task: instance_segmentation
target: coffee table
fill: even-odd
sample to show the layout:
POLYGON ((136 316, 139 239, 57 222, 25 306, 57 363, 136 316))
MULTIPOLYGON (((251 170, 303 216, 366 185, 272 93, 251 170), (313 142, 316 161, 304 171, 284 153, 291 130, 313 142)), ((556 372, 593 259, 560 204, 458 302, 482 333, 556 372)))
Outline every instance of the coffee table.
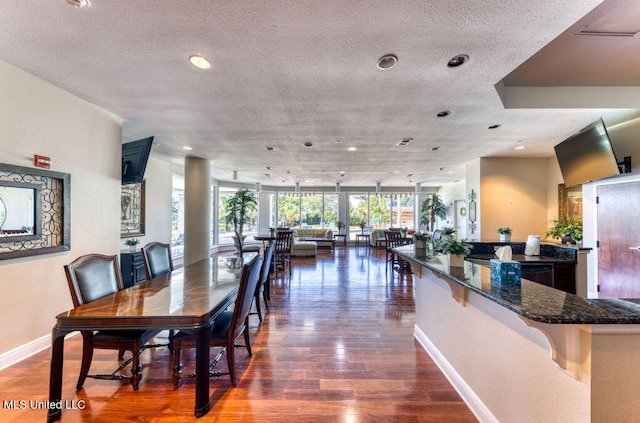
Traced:
POLYGON ((308 241, 312 241, 318 243, 324 243, 325 245, 321 245, 318 244, 318 249, 325 248, 329 248, 332 255, 334 253, 335 245, 335 238, 328 238, 310 237, 306 237, 305 240, 308 241), (328 243, 330 243, 330 247, 326 245, 328 243))

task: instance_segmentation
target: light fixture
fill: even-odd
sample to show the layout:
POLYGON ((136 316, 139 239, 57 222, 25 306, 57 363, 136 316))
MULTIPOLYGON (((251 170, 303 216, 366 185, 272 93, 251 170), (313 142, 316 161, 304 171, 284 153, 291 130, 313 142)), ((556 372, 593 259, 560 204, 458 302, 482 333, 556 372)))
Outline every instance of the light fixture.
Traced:
POLYGON ((382 183, 378 182, 376 184, 376 193, 380 193, 381 191, 381 184, 382 183))
POLYGON ((340 192, 340 184, 341 183, 337 182, 336 181, 335 192, 340 192))
POLYGON ((445 117, 449 115, 450 115, 451 112, 447 110, 446 111, 442 111, 437 113, 436 116, 439 117, 445 117))
POLYGON ((350 147, 349 146, 348 151, 355 151, 358 149, 355 147, 350 147))
POLYGON ((431 149, 432 151, 436 151, 440 150, 441 147, 435 146, 437 147, 432 147, 431 149))
POLYGON ((267 146, 266 149, 268 151, 273 151, 274 149, 275 148, 271 146, 267 146))
POLYGON ((255 190, 257 193, 261 192, 261 184, 258 182, 256 182, 255 185, 255 190))
POLYGON ((80 8, 89 7, 91 4, 89 0, 66 0, 68 4, 73 6, 77 8, 80 8))
POLYGON ((340 171, 340 173, 339 173, 341 177, 344 177, 346 173, 344 171, 340 171))
POLYGON ((517 146, 516 145, 515 150, 522 150, 526 148, 525 146, 517 146))
POLYGON ((189 57, 189 62, 194 66, 199 69, 203 70, 207 70, 211 68, 211 65, 207 58, 200 54, 194 54, 189 57))
POLYGON ((305 148, 309 149, 314 145, 310 142, 305 142, 304 145, 305 148))
POLYGON ((447 66, 452 68, 461 66, 469 60, 469 56, 465 54, 461 54, 453 57, 448 61, 447 66))
POLYGON ((413 138, 404 138, 397 144, 400 146, 405 146, 412 142, 413 140, 413 138))
POLYGON ((182 149, 187 151, 191 151, 192 149, 192 147, 188 146, 183 146, 182 149))
POLYGON ((378 59, 377 65, 378 69, 383 70, 387 70, 393 68, 397 63, 398 59, 396 55, 391 54, 387 54, 378 59))

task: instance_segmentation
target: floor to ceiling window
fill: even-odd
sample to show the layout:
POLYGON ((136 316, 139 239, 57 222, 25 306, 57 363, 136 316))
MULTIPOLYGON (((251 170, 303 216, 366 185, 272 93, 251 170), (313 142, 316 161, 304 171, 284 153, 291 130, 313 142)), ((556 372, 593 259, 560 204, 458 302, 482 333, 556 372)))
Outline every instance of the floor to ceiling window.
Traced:
MULTIPOLYGON (((224 211, 229 200, 239 189, 220 186, 218 189, 217 201, 218 215, 218 220, 217 224, 218 230, 218 245, 233 245, 232 235, 234 235, 234 228, 226 223, 224 218, 225 214, 224 211)), ((258 209, 249 211, 246 216, 248 220, 243 227, 243 234, 253 239, 253 235, 257 235, 257 227, 258 209)))
POLYGON ((348 229, 349 239, 355 239, 355 234, 363 232, 362 226, 369 226, 369 194, 349 194, 349 216, 348 229))

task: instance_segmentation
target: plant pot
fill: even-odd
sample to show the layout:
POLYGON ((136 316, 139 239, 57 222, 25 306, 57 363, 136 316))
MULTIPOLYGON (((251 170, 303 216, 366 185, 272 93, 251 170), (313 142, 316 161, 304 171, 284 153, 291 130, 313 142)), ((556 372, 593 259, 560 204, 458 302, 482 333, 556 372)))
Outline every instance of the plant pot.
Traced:
POLYGON ((134 253, 136 250, 136 246, 134 245, 130 246, 129 247, 129 252, 134 253))
POLYGON ((415 254, 418 256, 426 256, 427 254, 427 242, 423 240, 416 240, 414 246, 415 254))
POLYGON ((500 242, 511 242, 511 234, 500 234, 500 242))
POLYGON ((459 255, 449 254, 449 266, 452 267, 464 267, 464 257, 463 255, 459 255))

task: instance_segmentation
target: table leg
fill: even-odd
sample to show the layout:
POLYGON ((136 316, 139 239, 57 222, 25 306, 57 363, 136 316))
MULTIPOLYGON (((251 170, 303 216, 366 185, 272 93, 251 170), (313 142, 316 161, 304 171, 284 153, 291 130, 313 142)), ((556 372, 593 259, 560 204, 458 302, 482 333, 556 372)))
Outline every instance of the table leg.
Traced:
POLYGON ((196 390, 195 417, 201 417, 207 414, 210 410, 209 385, 210 335, 211 337, 211 325, 207 325, 195 331, 196 345, 196 390))
MULTIPOLYGON (((54 327, 52 335, 51 357, 50 370, 49 400, 51 404, 61 404, 63 366, 64 344, 64 337, 67 332, 59 332, 54 327)), ((47 421, 52 422, 60 420, 62 413, 62 407, 51 407, 48 412, 47 421)))

